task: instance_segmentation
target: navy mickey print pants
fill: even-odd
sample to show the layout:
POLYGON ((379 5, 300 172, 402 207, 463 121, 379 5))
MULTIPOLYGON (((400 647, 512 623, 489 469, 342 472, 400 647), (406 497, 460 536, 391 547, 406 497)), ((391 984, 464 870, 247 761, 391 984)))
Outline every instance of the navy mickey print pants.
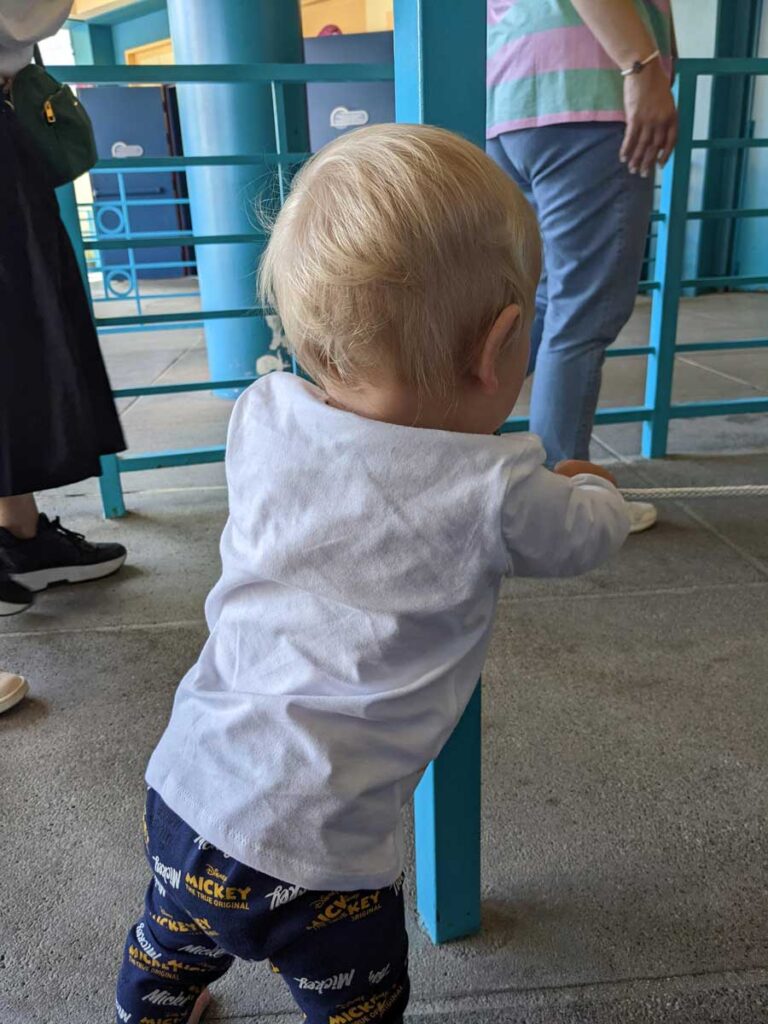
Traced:
POLYGON ((399 1024, 410 996, 402 879, 383 889, 348 892, 311 892, 258 872, 232 859, 200 837, 150 789, 147 800, 144 837, 153 878, 147 890, 143 915, 128 933, 116 994, 116 1020, 125 1024, 184 1024, 201 991, 227 971, 236 958, 268 961, 273 971, 281 975, 309 1024, 399 1024))

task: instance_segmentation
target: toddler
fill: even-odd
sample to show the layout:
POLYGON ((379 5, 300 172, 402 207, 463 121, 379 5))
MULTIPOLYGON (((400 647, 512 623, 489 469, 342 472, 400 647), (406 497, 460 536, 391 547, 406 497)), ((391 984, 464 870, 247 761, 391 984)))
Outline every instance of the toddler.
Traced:
POLYGON ((288 373, 272 373, 251 386, 234 406, 227 447, 229 518, 221 539, 222 575, 205 603, 210 637, 179 686, 168 726, 149 762, 144 840, 152 874, 142 918, 129 932, 117 993, 116 1020, 138 1024, 197 1022, 208 1002, 207 985, 224 974, 236 958, 267 961, 283 978, 309 1024, 392 1024, 402 1020, 409 994, 401 873, 404 859, 401 814, 425 768, 449 737, 474 690, 486 653, 503 576, 560 576, 588 571, 619 549, 629 529, 623 501, 606 472, 585 462, 546 470, 540 440, 526 434, 494 435, 512 410, 524 379, 541 253, 534 215, 518 189, 482 151, 446 130, 409 124, 363 128, 330 144, 301 170, 273 229, 261 267, 262 299, 276 308, 296 357, 316 384, 288 373))

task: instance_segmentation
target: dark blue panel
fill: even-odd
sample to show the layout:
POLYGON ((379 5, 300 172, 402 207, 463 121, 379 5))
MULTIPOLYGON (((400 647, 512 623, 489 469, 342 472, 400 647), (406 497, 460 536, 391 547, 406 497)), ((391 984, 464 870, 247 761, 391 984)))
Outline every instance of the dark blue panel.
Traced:
MULTIPOLYGON (((83 99, 93 123, 100 159, 121 155, 112 148, 119 143, 141 147, 141 155, 150 157, 174 155, 170 139, 172 115, 169 119, 162 87, 129 88, 118 86, 100 86, 83 92, 83 99)), ((173 200, 179 198, 175 175, 168 172, 127 173, 124 178, 127 199, 134 200, 144 199, 153 201, 150 205, 131 205, 119 214, 95 205, 97 235, 109 238, 116 228, 123 230, 123 221, 128 232, 177 232, 185 226, 184 209, 174 205, 156 205, 154 201, 164 199, 173 200)), ((96 202, 105 201, 121 206, 117 174, 95 173, 91 177, 96 202)), ((135 257, 137 264, 182 260, 182 253, 178 247, 159 247, 136 250, 135 257)), ((109 265, 124 264, 129 261, 126 249, 102 252, 103 263, 109 265)), ((182 273, 179 269, 139 269, 139 277, 172 277, 182 273)))
MULTIPOLYGON (((333 127, 331 115, 335 111, 364 112, 368 124, 388 123, 395 121, 394 82, 368 83, 351 83, 318 83, 307 85, 307 96, 311 150, 314 152, 351 128, 333 127)), ((375 33, 308 38, 304 42, 306 63, 393 63, 393 34, 389 32, 375 33)))

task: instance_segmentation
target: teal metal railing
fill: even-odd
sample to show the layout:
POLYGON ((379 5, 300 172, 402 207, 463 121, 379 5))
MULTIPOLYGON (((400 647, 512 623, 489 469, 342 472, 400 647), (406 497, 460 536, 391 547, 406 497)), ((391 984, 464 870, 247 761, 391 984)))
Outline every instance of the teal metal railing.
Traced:
MULTIPOLYGON (((662 176, 659 206, 652 219, 653 257, 646 262, 651 276, 641 283, 641 291, 651 293, 651 321, 648 345, 608 349, 609 358, 647 356, 645 393, 643 405, 597 409, 596 423, 642 423, 642 453, 647 457, 665 456, 670 422, 676 419, 768 412, 768 397, 677 403, 672 402, 675 353, 724 351, 768 347, 768 338, 676 343, 679 302, 684 288, 730 288, 768 283, 768 275, 682 278, 687 223, 706 219, 768 217, 768 209, 688 210, 692 153, 698 149, 736 149, 768 146, 768 138, 695 139, 693 133, 698 78, 713 75, 768 75, 768 59, 693 59, 679 61, 676 91, 680 120, 679 143, 662 176)), ((286 169, 304 161, 309 154, 285 152, 284 86, 288 84, 316 82, 385 81, 394 76, 390 65, 262 65, 248 66, 75 67, 50 69, 61 80, 81 84, 225 83, 266 83, 271 87, 275 124, 276 152, 249 156, 218 156, 110 159, 100 161, 94 171, 128 173, 152 170, 183 170, 198 166, 272 164, 277 170, 280 198, 284 198, 286 169)), ((105 516, 125 514, 121 478, 124 472, 219 461, 225 456, 223 445, 193 449, 160 451, 107 457, 103 461, 101 487, 105 516)), ((211 319, 262 315, 268 311, 258 308, 144 313, 139 304, 137 313, 104 317, 100 308, 94 317, 100 334, 129 329, 156 330, 166 327, 197 326, 211 319)), ((124 230, 114 237, 90 237, 84 242, 79 223, 67 225, 79 235, 82 247, 92 253, 113 249, 251 242, 262 237, 257 233, 198 236, 190 232, 133 234, 124 230)), ((248 386, 253 377, 117 388, 115 398, 147 396, 248 386)), ((504 430, 527 430, 527 418, 511 417, 504 430)))
MULTIPOLYGON (((78 203, 80 227, 89 271, 97 271, 101 278, 103 294, 96 294, 91 287, 91 305, 100 312, 109 312, 109 305, 131 303, 139 317, 144 313, 141 272, 151 271, 154 278, 164 273, 170 276, 179 270, 190 271, 195 267, 194 260, 158 260, 137 262, 133 246, 126 249, 126 263, 105 262, 100 258, 104 247, 98 244, 101 239, 124 240, 138 237, 132 222, 132 211, 149 207, 178 209, 191 205, 188 197, 165 198, 129 198, 126 172, 117 170, 105 172, 114 179, 116 196, 108 199, 93 198, 90 202, 78 203)), ((159 301, 199 297, 199 290, 158 290, 153 288, 150 295, 154 305, 159 301)), ((140 324, 133 327, 101 327, 101 333, 146 329, 140 324)), ((192 230, 184 233, 191 238, 192 230)))

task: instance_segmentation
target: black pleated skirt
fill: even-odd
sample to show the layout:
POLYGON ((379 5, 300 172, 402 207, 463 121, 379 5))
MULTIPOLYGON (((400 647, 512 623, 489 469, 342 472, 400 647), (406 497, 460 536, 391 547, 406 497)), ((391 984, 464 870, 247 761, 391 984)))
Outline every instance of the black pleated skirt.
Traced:
POLYGON ((99 456, 124 450, 125 444, 77 262, 60 216, 54 191, 45 183, 37 156, 12 111, 0 96, 0 497, 61 486, 100 474, 99 456))

